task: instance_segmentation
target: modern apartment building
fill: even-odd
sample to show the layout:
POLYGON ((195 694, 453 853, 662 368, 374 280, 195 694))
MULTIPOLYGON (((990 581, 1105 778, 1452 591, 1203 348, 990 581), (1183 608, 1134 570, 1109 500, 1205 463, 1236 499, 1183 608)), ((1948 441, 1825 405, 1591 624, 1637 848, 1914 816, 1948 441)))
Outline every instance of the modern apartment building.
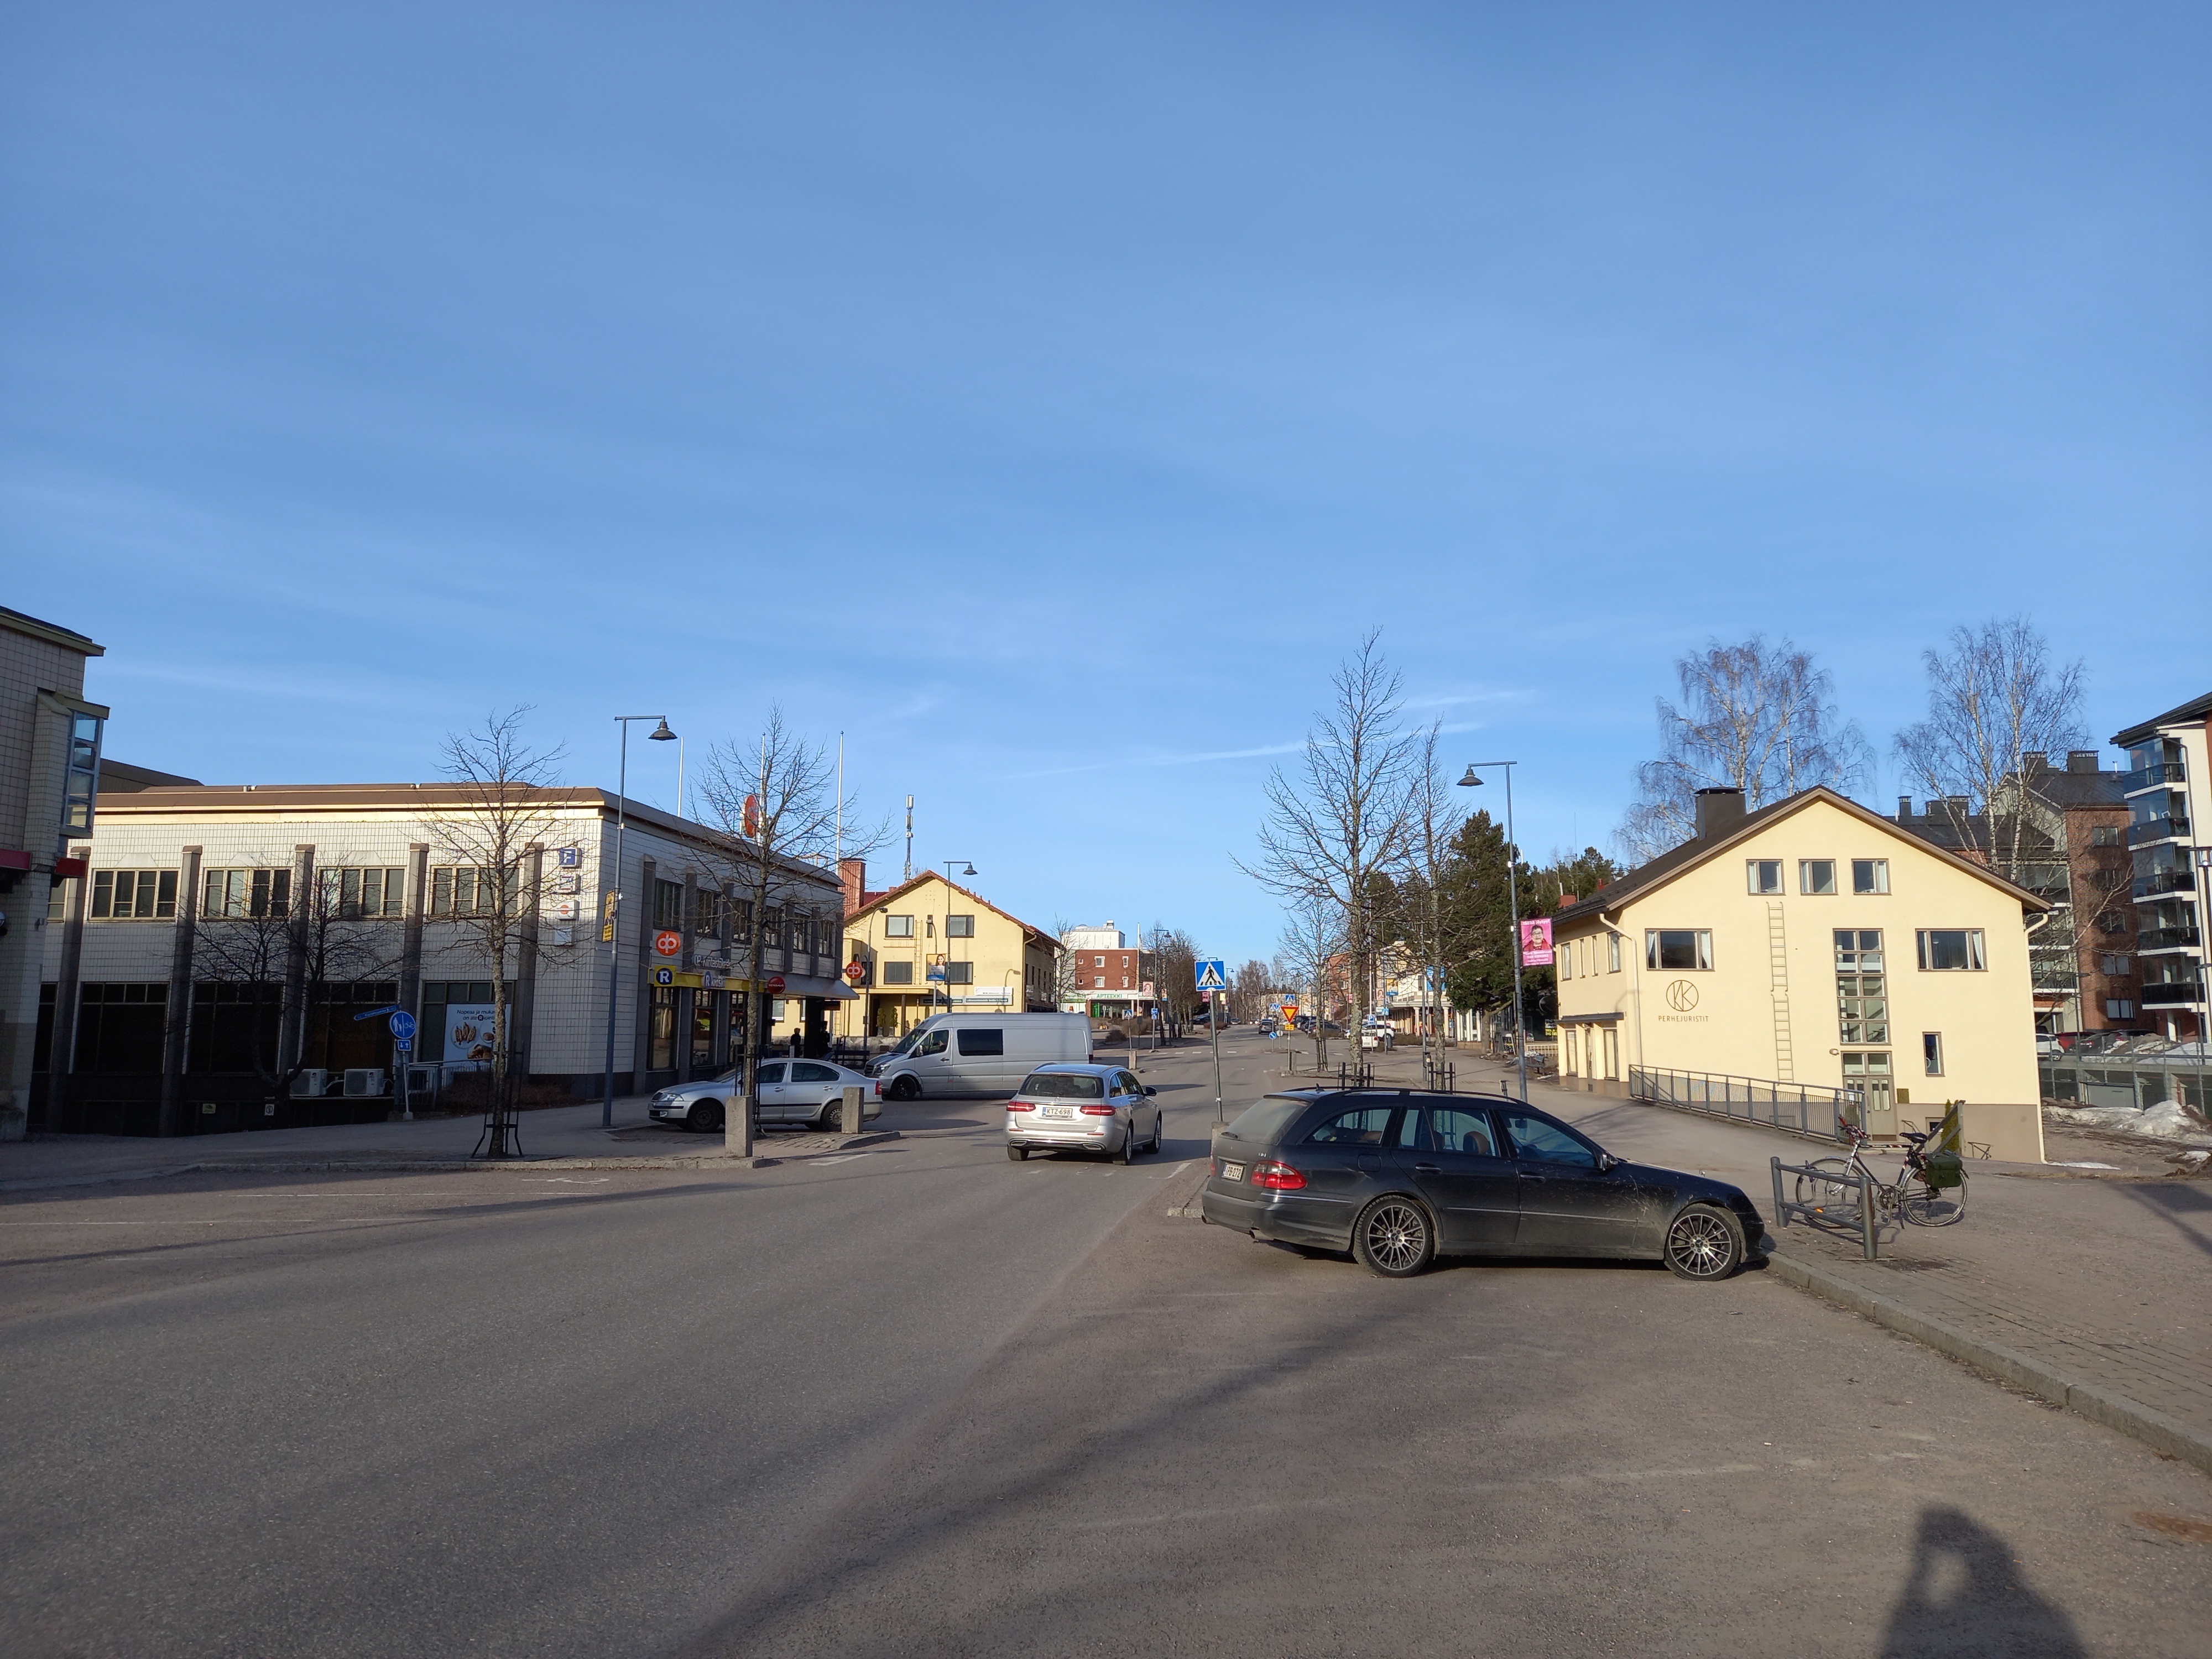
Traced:
POLYGON ((470 1065, 487 1058, 494 991, 487 939, 491 917, 515 918, 503 999, 511 1012, 509 1066, 537 1085, 588 1097, 602 1086, 613 975, 615 1087, 628 1094, 711 1073, 745 1042, 751 937, 763 935, 771 1018, 826 1042, 830 1009, 851 995, 838 978, 842 902, 835 877, 807 863, 780 862, 768 913, 754 916, 745 856, 709 830, 633 802, 625 805, 617 877, 617 798, 595 787, 527 790, 516 799, 528 833, 507 881, 466 849, 483 846, 483 801, 453 785, 190 786, 167 780, 104 797, 97 838, 73 845, 84 864, 46 904, 33 1110, 52 1128, 149 1134, 313 1121, 321 1095, 273 1094, 266 1073, 306 1066, 335 1094, 346 1072, 387 1077, 395 1058, 386 1020, 353 1016, 396 1006, 417 1016, 416 1063, 470 1065))
POLYGON ((2142 1025, 2178 1041, 2204 1041, 2207 1033, 2206 936, 2212 839, 2202 830, 2212 809, 2212 693, 2116 734, 2112 741, 2129 752, 2123 792, 2130 818, 2127 830, 2136 926, 2135 946, 2142 1025))
POLYGON ((0 607, 0 1139, 19 1139, 26 1133, 33 1083, 49 895, 71 868, 70 848, 93 835, 106 708, 83 698, 85 661, 105 653, 102 647, 73 630, 0 607))
POLYGON ((1557 914, 1553 921, 1563 1074, 1601 1080, 1625 1079, 1634 1066, 1858 1091, 1869 1130, 1882 1136, 1941 1117, 1947 1102, 1968 1103, 1968 1135, 2001 1158, 2042 1158, 2029 950, 2030 933, 2051 911, 2050 902, 1830 791, 1815 787, 1747 815, 1735 790, 1700 791, 1698 836, 1557 914))

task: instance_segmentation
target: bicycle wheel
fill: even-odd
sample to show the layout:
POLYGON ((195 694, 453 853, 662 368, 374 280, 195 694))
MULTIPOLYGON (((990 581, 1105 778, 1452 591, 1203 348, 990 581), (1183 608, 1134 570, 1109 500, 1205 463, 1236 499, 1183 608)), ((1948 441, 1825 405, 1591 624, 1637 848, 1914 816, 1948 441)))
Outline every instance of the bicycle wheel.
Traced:
POLYGON ((1932 1188, 1919 1181, 1903 1187, 1899 1209, 1902 1219, 1910 1224, 1929 1227, 1952 1225, 1963 1218, 1966 1206, 1966 1187, 1963 1180, 1956 1188, 1932 1188))
POLYGON ((1829 1212, 1844 1211, 1856 1219, 1860 1196, 1855 1172, 1848 1158, 1832 1158, 1815 1160, 1805 1167, 1814 1173, 1796 1176, 1795 1202, 1801 1206, 1829 1212))

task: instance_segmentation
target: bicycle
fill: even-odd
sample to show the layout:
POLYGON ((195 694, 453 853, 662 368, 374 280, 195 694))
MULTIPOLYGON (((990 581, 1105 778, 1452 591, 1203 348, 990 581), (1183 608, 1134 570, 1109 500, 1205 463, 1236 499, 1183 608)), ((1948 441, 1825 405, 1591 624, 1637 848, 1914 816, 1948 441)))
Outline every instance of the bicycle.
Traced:
POLYGON ((1884 1185, 1863 1157, 1873 1139, 1860 1125, 1847 1121, 1838 1125, 1838 1135, 1852 1145, 1849 1156, 1814 1160, 1807 1168, 1818 1173, 1800 1175, 1796 1181, 1796 1202, 1815 1208, 1844 1204, 1848 1194, 1862 1192, 1874 1201, 1878 1218, 1929 1227, 1953 1225, 1964 1218, 1966 1194, 1966 1171, 1960 1155, 1939 1146, 1931 1152, 1927 1143, 1942 1139, 1943 1126, 1926 1133, 1903 1131, 1902 1139, 1908 1142, 1905 1165, 1895 1182, 1884 1185))

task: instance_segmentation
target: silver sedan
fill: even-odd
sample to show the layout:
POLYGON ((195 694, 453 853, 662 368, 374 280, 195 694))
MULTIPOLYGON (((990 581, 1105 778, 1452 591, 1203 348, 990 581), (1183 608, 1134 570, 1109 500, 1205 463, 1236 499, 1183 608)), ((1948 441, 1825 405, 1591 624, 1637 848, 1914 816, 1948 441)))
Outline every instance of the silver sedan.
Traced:
POLYGON ((1125 1164, 1139 1151, 1158 1152, 1163 1141, 1162 1114, 1153 1091, 1124 1068, 1109 1065, 1054 1062, 1034 1070, 1007 1103, 1008 1158, 1025 1160, 1032 1151, 1072 1151, 1105 1154, 1125 1164))

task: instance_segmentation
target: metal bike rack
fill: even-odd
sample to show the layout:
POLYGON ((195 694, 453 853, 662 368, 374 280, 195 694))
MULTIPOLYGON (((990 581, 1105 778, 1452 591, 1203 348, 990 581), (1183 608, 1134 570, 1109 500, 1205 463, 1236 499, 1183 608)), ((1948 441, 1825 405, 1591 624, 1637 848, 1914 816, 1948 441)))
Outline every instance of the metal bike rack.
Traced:
POLYGON ((1777 1157, 1770 1158, 1778 1227, 1787 1227, 1794 1218, 1802 1224, 1837 1237, 1860 1236, 1864 1261, 1877 1260, 1878 1227, 1872 1180, 1865 1175, 1784 1164, 1777 1157), (1809 1177, 1836 1194, 1833 1200, 1811 1205, 1797 1204, 1784 1194, 1784 1175, 1809 1177))

